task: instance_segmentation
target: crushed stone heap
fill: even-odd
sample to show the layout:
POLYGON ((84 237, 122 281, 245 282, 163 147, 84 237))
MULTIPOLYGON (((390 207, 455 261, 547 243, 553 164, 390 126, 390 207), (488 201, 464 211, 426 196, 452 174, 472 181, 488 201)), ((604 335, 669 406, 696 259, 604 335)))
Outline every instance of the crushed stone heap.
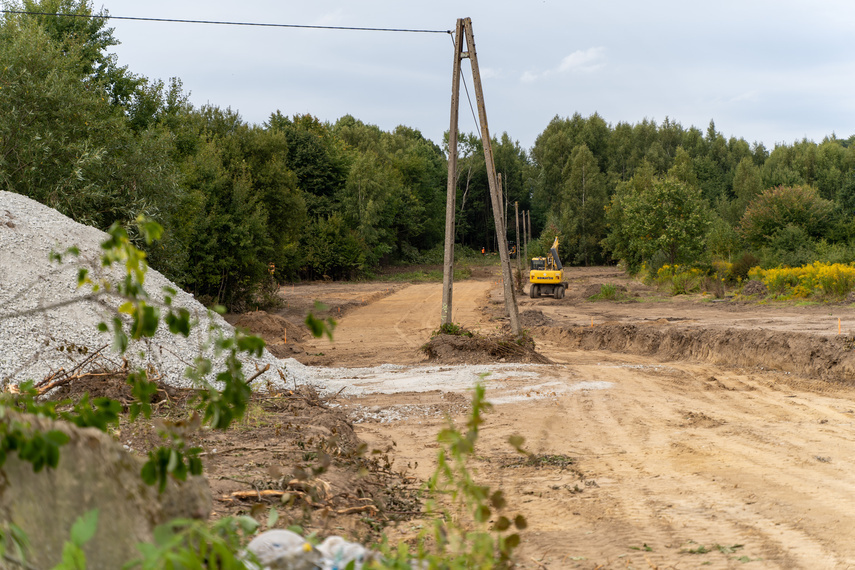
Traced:
MULTIPOLYGON (((211 312, 155 270, 149 268, 145 278, 145 289, 154 301, 162 301, 165 287, 176 289, 172 306, 186 308, 196 323, 188 338, 171 334, 163 322, 152 339, 132 341, 123 356, 112 350, 112 332, 100 332, 97 327, 100 322, 110 322, 123 300, 114 296, 86 297, 92 290, 88 287, 77 288, 78 270, 86 266, 93 281, 103 276, 115 283, 123 275, 124 267, 103 268, 100 261, 101 245, 109 236, 100 230, 80 224, 52 209, 21 195, 0 190, 0 385, 17 384, 29 379, 39 381, 60 370, 70 371, 94 352, 103 349, 101 355, 118 369, 125 358, 133 368, 154 368, 165 383, 177 387, 191 387, 184 370, 201 354, 213 359, 215 373, 221 369, 211 350, 206 347, 209 327, 220 329, 227 336, 232 334, 232 327, 220 316, 211 312), (61 264, 50 260, 50 252, 63 253, 71 246, 79 248, 79 256, 64 255, 61 264)), ((269 381, 274 387, 285 388, 277 368, 292 382, 306 383, 310 379, 296 378, 301 367, 292 367, 293 360, 279 360, 265 350, 261 358, 243 357, 245 375, 249 377, 269 363, 271 368, 252 384, 263 390, 269 381)))

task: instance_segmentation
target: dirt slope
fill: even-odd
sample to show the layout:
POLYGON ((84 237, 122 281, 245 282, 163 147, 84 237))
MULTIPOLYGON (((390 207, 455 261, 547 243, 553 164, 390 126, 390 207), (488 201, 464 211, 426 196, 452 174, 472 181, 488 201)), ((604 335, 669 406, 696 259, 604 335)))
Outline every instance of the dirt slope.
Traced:
MULTIPOLYGON (((477 466, 483 482, 505 489, 511 508, 522 512, 530 520, 520 551, 523 568, 846 568, 855 565, 855 402, 855 390, 838 375, 815 373, 787 373, 784 360, 812 362, 810 337, 773 357, 773 362, 737 368, 738 359, 704 362, 702 351, 659 353, 650 348, 633 355, 585 348, 613 348, 617 345, 586 345, 567 332, 588 325, 595 314, 608 314, 614 328, 629 331, 623 342, 650 323, 674 335, 674 318, 699 347, 707 341, 703 334, 721 334, 747 320, 733 352, 751 341, 750 329, 762 338, 786 319, 785 334, 835 336, 839 317, 844 334, 823 343, 842 343, 853 317, 850 306, 774 308, 691 302, 622 304, 589 302, 572 294, 563 300, 521 301, 521 309, 541 324, 531 329, 545 356, 560 364, 537 367, 537 380, 487 376, 488 399, 493 385, 519 397, 501 399, 482 431, 477 466), (533 457, 527 463, 506 444, 509 435, 522 434, 533 457)), ((355 366, 419 362, 418 348, 439 322, 440 285, 411 285, 348 311, 340 320, 333 345, 321 340, 306 346, 306 354, 323 352, 330 366, 355 366)), ((395 444, 395 465, 423 478, 431 472, 436 450, 435 436, 443 421, 437 410, 465 413, 465 394, 430 392, 375 394, 341 402, 358 419, 357 434, 372 445, 395 444), (381 423, 364 414, 365 409, 400 410, 397 422, 381 423)), ((455 322, 490 332, 501 323, 500 284, 485 279, 455 285, 455 322)), ((601 271, 577 279, 577 288, 622 277, 601 271)), ((403 537, 415 532, 415 523, 397 529, 403 537)))

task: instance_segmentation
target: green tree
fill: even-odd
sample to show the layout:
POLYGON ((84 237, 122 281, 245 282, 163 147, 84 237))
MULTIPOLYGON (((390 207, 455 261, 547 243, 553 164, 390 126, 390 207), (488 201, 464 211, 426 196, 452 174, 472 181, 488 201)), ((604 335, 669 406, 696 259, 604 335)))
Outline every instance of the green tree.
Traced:
POLYGON ((187 287, 205 301, 225 305, 236 311, 247 308, 247 303, 256 288, 268 275, 268 263, 273 257, 273 243, 268 232, 267 213, 259 196, 253 187, 251 174, 248 168, 240 168, 230 171, 225 161, 230 151, 227 147, 237 141, 222 141, 215 137, 202 143, 199 152, 185 163, 185 184, 196 197, 196 215, 191 221, 188 249, 187 287))
POLYGON ((276 110, 264 125, 267 129, 284 132, 288 144, 287 167, 297 175, 297 187, 304 192, 308 214, 313 217, 318 216, 328 216, 335 208, 334 198, 345 185, 348 169, 347 157, 342 140, 331 132, 330 127, 311 115, 297 115, 288 119, 276 110))
POLYGON ((626 261, 628 265, 650 259, 659 252, 663 253, 671 264, 696 262, 705 250, 705 238, 709 224, 709 214, 708 207, 697 188, 693 188, 673 177, 653 178, 646 174, 643 178, 620 187, 613 198, 609 213, 611 228, 607 242, 616 254, 626 261))
POLYGON ((754 163, 751 157, 743 157, 737 166, 735 171, 733 183, 733 191, 736 197, 735 219, 728 219, 728 221, 735 225, 744 213, 745 209, 751 201, 762 192, 763 186, 762 178, 760 170, 754 163))
POLYGON ((749 204, 740 223, 740 231, 745 240, 750 244, 757 246, 765 245, 772 240, 777 232, 789 226, 800 229, 803 234, 815 239, 819 238, 830 222, 833 209, 833 203, 820 197, 815 189, 809 186, 778 186, 764 191, 749 204))
POLYGON ((604 208, 607 202, 605 178, 599 169, 596 159, 586 145, 582 144, 574 149, 565 168, 560 210, 564 249, 571 252, 568 262, 587 265, 594 262, 599 262, 603 258, 599 244, 605 236, 605 217, 604 208))
POLYGON ((117 56, 107 52, 109 48, 120 44, 113 34, 114 28, 107 27, 108 12, 102 8, 97 14, 88 0, 25 0, 19 5, 3 2, 12 8, 38 14, 19 16, 33 21, 43 28, 63 53, 76 53, 80 75, 93 83, 101 85, 109 94, 111 103, 118 106, 127 105, 142 80, 129 72, 126 66, 120 67, 117 63, 117 56), (60 16, 54 14, 70 14, 76 17, 60 16))

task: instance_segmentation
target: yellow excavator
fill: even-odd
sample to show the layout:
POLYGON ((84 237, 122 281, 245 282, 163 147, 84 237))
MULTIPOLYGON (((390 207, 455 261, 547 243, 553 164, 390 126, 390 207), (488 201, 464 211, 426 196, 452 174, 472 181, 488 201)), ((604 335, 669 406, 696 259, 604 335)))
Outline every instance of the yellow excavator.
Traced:
POLYGON ((537 298, 541 296, 551 296, 557 299, 563 298, 566 287, 564 280, 563 268, 558 253, 558 236, 555 240, 546 257, 536 257, 531 259, 531 268, 529 277, 530 285, 529 294, 531 298, 537 298))

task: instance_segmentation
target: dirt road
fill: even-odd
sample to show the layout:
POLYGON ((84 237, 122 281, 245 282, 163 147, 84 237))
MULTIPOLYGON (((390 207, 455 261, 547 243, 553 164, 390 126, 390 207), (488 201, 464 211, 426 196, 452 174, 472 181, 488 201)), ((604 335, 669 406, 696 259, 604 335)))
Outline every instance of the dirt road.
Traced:
MULTIPOLYGON (((497 402, 480 435, 476 465, 481 482, 505 490, 511 511, 524 513, 529 523, 519 553, 523 568, 855 568, 855 389, 849 384, 788 373, 775 362, 742 369, 699 359, 682 360, 651 355, 582 350, 558 329, 569 324, 590 326, 590 318, 628 323, 658 323, 658 327, 687 326, 725 331, 741 321, 743 328, 764 335, 763 323, 789 333, 828 336, 855 323, 851 306, 785 307, 741 306, 690 301, 623 304, 593 303, 572 294, 560 301, 521 299, 521 308, 550 322, 532 329, 540 351, 558 364, 493 370, 486 378, 487 396, 497 402), (506 443, 510 434, 524 435, 530 456, 526 461, 506 443)), ((439 322, 440 284, 404 286, 388 292, 375 285, 376 300, 350 310, 340 318, 333 345, 319 340, 305 346, 307 354, 324 353, 327 365, 346 366, 420 363, 419 348, 439 322)), ((395 444, 396 467, 425 478, 432 470, 437 450, 436 434, 444 422, 437 409, 461 416, 466 406, 466 387, 431 390, 429 374, 417 391, 407 380, 409 372, 389 381, 388 394, 375 393, 343 400, 357 422, 359 436, 374 445, 395 444), (400 410, 395 416, 365 414, 365 410, 400 410)), ((487 333, 499 325, 501 288, 493 279, 456 283, 454 321, 487 333)), ((617 279, 604 270, 579 277, 576 291, 588 284, 617 279)), ((406 525, 397 530, 405 536, 416 530, 406 525)), ((805 345, 792 342, 793 351, 805 345)))

